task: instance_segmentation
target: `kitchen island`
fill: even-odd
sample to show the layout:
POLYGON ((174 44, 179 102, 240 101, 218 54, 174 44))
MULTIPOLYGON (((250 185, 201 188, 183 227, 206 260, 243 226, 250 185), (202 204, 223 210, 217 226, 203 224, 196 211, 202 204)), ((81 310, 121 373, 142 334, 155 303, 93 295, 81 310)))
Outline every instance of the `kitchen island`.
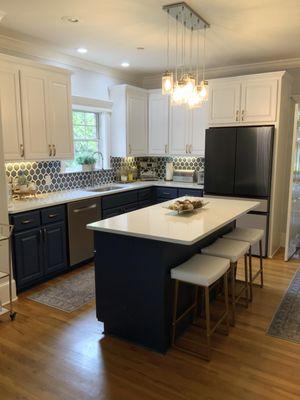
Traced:
MULTIPOLYGON (((163 353, 169 348, 172 304, 172 284, 170 276, 170 270, 185 261, 222 235, 233 229, 236 219, 256 208, 260 203, 253 201, 217 199, 212 198, 205 198, 209 203, 203 208, 193 212, 178 214, 165 208, 168 202, 152 206, 97 222, 89 224, 87 228, 93 230, 96 254, 95 259, 96 305, 97 318, 104 323, 104 334, 113 335, 150 348, 159 352, 163 353)), ((189 285, 182 285, 181 290, 179 307, 184 308, 192 302, 193 290, 189 285)), ((188 319, 183 322, 183 327, 188 323, 188 319)))

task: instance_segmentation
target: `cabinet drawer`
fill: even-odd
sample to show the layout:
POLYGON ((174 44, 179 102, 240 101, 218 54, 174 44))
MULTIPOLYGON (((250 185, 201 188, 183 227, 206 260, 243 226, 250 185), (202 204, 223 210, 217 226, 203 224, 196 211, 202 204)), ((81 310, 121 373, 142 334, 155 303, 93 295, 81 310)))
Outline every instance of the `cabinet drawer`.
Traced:
POLYGON ((153 205, 153 201, 151 200, 147 200, 143 201, 140 201, 139 204, 139 209, 147 207, 153 205))
POLYGON ((151 188, 146 188, 138 191, 138 200, 141 201, 152 200, 153 198, 153 189, 151 188))
POLYGON ((172 199, 178 197, 178 192, 177 188, 171 188, 157 187, 156 189, 157 197, 168 199, 172 199))
POLYGON ((18 232, 40 226, 40 212, 38 211, 31 211, 33 212, 19 213, 21 214, 12 215, 11 218, 11 222, 14 226, 14 232, 18 232))
POLYGON ((157 204, 168 201, 168 199, 160 197, 157 197, 155 201, 155 204, 157 204))
POLYGON ((55 222, 62 221, 65 219, 65 207, 63 206, 55 206, 57 207, 52 207, 46 208, 41 211, 41 216, 42 224, 46 224, 55 222))
POLYGON ((188 189, 183 188, 179 188, 178 191, 178 195, 179 197, 184 196, 188 196, 203 197, 203 190, 201 189, 192 189, 186 188, 188 189))
POLYGON ((105 210, 105 209, 118 207, 131 203, 136 203, 138 199, 138 195, 136 190, 132 191, 130 191, 122 193, 112 195, 104 196, 102 198, 102 209, 105 210))
POLYGON ((102 219, 105 219, 109 218, 122 214, 124 212, 122 207, 115 207, 117 208, 112 208, 104 210, 103 209, 102 215, 102 219))

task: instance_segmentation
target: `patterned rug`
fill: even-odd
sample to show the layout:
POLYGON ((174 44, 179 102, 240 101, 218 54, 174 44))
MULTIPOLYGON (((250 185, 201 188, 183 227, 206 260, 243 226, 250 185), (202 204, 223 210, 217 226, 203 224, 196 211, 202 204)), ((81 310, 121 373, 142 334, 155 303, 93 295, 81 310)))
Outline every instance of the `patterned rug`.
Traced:
POLYGON ((285 294, 275 314, 267 332, 267 334, 275 337, 298 343, 300 343, 300 269, 298 269, 285 294))
POLYGON ((29 299, 66 312, 72 312, 78 309, 84 305, 92 301, 95 297, 95 287, 94 268, 90 268, 75 275, 43 290, 28 297, 29 299))

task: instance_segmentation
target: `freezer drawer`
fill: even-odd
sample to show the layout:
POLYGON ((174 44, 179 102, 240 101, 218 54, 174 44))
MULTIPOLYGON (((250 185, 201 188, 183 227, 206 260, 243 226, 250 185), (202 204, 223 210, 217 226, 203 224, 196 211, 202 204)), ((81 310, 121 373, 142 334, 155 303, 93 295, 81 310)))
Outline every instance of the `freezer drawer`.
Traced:
MULTIPOLYGON (((263 214, 256 214, 250 213, 243 216, 237 220, 236 225, 237 227, 244 228, 250 228, 263 229, 265 233, 263 240, 263 256, 266 257, 267 255, 267 250, 268 228, 268 216, 263 214)), ((259 254, 259 246, 255 244, 252 248, 252 254, 258 256, 259 254)))
POLYGON ((86 229, 86 225, 101 219, 101 205, 99 199, 95 198, 71 203, 68 204, 68 217, 69 239, 69 249, 70 265, 73 266, 93 257, 94 253, 94 249, 93 232, 86 229))

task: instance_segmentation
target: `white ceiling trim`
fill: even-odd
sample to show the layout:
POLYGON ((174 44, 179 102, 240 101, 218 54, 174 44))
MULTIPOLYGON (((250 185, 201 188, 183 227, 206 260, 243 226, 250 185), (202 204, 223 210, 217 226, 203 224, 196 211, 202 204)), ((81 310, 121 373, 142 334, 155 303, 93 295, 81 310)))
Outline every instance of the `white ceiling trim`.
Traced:
POLYGON ((87 98, 78 96, 72 96, 72 103, 73 109, 79 108, 80 109, 84 109, 88 111, 96 111, 94 112, 101 111, 105 111, 110 112, 112 111, 113 103, 112 101, 104 100, 100 100, 91 98, 87 98))
MULTIPOLYGON (((244 64, 212 68, 206 68, 206 77, 209 79, 219 78, 231 76, 236 76, 257 73, 279 71, 277 70, 295 69, 300 68, 300 58, 295 58, 291 59, 284 59, 272 61, 244 64)), ((155 74, 149 74, 145 75, 142 79, 142 86, 147 89, 152 89, 160 87, 161 83, 161 74, 155 74)))
POLYGON ((0 52, 6 54, 19 57, 25 57, 48 64, 56 66, 61 66, 69 68, 78 68, 102 74, 113 78, 120 79, 132 84, 139 84, 141 81, 141 76, 133 73, 120 71, 116 69, 104 66, 100 64, 83 60, 79 58, 62 53, 57 47, 53 46, 46 42, 38 41, 34 40, 34 38, 30 38, 31 40, 14 37, 0 31, 0 52))

